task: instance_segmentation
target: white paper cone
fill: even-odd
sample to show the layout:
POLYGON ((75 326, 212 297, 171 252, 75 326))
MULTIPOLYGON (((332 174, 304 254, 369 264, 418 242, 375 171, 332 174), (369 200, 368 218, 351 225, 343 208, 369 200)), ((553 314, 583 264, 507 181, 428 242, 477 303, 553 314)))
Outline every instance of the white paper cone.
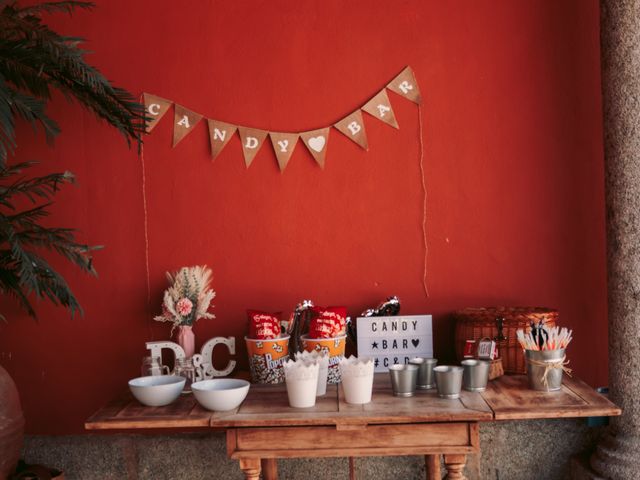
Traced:
POLYGON ((352 404, 364 404, 371 402, 374 373, 374 366, 373 361, 369 358, 365 358, 359 359, 352 356, 347 359, 343 359, 340 363, 342 382, 346 402, 352 404))
POLYGON ((318 363, 306 364, 302 361, 289 361, 284 364, 286 387, 290 406, 296 408, 305 408, 314 407, 316 400, 316 394, 318 382, 319 367, 318 363))
POLYGON ((322 396, 326 394, 327 383, 328 375, 328 357, 327 359, 327 364, 324 366, 320 363, 317 385, 316 392, 316 396, 322 396))
POLYGON ((319 367, 318 381, 317 384, 316 396, 321 396, 325 395, 327 386, 329 365, 329 358, 328 354, 319 352, 314 350, 313 352, 305 351, 295 353, 295 359, 300 360, 306 363, 318 363, 319 367))

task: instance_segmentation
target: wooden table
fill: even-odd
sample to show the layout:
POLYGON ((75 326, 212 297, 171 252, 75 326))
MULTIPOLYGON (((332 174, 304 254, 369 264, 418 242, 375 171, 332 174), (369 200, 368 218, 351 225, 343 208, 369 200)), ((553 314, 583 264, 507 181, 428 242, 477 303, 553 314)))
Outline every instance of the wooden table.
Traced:
POLYGON ((479 421, 620 415, 620 409, 581 381, 566 377, 561 391, 548 393, 529 390, 526 376, 504 376, 491 382, 484 393, 462 392, 459 400, 440 399, 434 390, 420 391, 412 398, 399 398, 392 395, 388 374, 376 374, 372 402, 364 405, 346 404, 341 386, 329 386, 325 396, 319 397, 315 407, 308 409, 294 409, 289 407, 284 385, 252 385, 247 398, 238 409, 228 412, 209 412, 201 408, 191 396, 184 396, 168 407, 143 407, 128 393, 103 408, 86 421, 85 428, 92 430, 120 429, 184 428, 191 427, 226 429, 228 455, 238 461, 248 480, 258 480, 262 469, 265 480, 277 478, 276 458, 347 457, 401 455, 425 455, 428 479, 440 479, 440 455, 443 455, 448 479, 462 479, 467 454, 479 453, 479 421))

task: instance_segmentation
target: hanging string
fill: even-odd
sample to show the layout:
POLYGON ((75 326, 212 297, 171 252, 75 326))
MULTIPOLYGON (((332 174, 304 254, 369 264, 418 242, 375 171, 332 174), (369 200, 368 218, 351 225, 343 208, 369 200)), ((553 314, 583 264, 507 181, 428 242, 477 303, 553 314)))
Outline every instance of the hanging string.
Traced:
POLYGON ((146 174, 144 156, 144 146, 141 142, 139 150, 139 156, 141 164, 142 180, 142 194, 143 204, 144 226, 145 254, 146 283, 147 289, 147 301, 149 305, 151 300, 150 278, 149 255, 148 217, 147 203, 146 192, 146 174))
POLYGON ((422 109, 422 105, 418 103, 419 123, 420 157, 419 161, 421 176, 421 180, 423 195, 423 212, 422 227, 424 251, 423 289, 427 297, 430 297, 427 282, 428 251, 427 228, 427 192, 424 165, 424 151, 423 132, 422 109))
MULTIPOLYGON (((147 305, 150 305, 151 301, 150 276, 149 259, 149 249, 148 226, 148 215, 146 193, 146 174, 144 156, 144 145, 142 141, 139 143, 138 154, 140 160, 142 180, 141 185, 143 204, 143 222, 145 246, 145 268, 147 292, 147 305)), ((148 326, 149 336, 150 340, 154 340, 154 334, 152 326, 153 321, 151 316, 148 326)))

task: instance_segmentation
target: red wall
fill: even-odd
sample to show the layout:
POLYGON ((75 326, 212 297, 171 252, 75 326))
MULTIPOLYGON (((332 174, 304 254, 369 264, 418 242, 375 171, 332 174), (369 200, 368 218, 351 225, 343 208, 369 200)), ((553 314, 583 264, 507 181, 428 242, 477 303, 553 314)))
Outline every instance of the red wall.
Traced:
POLYGON ((171 113, 161 121, 143 148, 147 174, 151 303, 147 303, 141 162, 117 134, 74 105, 57 98, 49 113, 60 121, 63 132, 51 150, 27 128, 21 128, 19 159, 37 158, 45 162, 42 171, 72 169, 80 184, 59 194, 52 222, 81 229, 80 240, 106 245, 94 260, 101 277, 89 279, 67 267, 62 267, 87 312, 84 318, 70 319, 66 312, 41 302, 39 324, 7 305, 8 324, 0 326, 0 360, 19 384, 30 433, 81 432, 83 419, 126 386, 126 381, 137 374, 146 340, 168 338, 169 327, 151 320, 159 311, 165 270, 203 262, 214 268, 217 319, 196 325, 197 343, 217 335, 235 335, 241 345, 247 307, 289 312, 301 299, 310 298, 320 304, 346 304, 352 316, 393 293, 402 297, 404 314, 435 313, 436 356, 449 359, 453 352, 451 311, 460 307, 502 304, 552 306, 560 309, 562 324, 576 330, 569 354, 574 371, 593 385, 606 384, 607 354, 604 207, 597 1, 531 2, 496 1, 456 2, 418 1, 200 2, 112 1, 101 1, 95 12, 52 18, 51 23, 66 33, 86 36, 91 59, 110 79, 136 93, 149 91, 221 120, 273 130, 305 130, 328 125, 358 107, 406 65, 413 66, 424 95, 425 164, 428 194, 429 299, 422 293, 422 197, 419 166, 418 111, 413 103, 391 96, 400 126, 399 132, 369 117, 365 120, 371 151, 365 152, 334 130, 330 140, 326 169, 321 171, 301 144, 284 173, 280 175, 271 147, 264 147, 246 171, 238 138, 231 141, 215 162, 210 161, 206 127, 202 123, 176 149, 171 148, 171 113))

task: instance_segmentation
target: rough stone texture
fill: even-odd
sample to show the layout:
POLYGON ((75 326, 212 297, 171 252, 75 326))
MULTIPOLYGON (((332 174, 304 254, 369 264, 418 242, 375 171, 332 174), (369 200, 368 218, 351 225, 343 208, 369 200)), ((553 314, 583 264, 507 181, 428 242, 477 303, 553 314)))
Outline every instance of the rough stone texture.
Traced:
POLYGON ((591 459, 591 465, 599 475, 613 479, 629 479, 640 478, 640 463, 636 453, 640 447, 640 318, 640 58, 640 0, 601 0, 602 89, 603 93, 607 226, 609 349, 609 371, 611 400, 623 409, 622 417, 614 421, 610 430, 591 459))
POLYGON ((590 467, 590 456, 582 454, 571 459, 570 466, 571 475, 569 476, 570 480, 607 480, 602 477, 596 474, 590 467))
POLYGON ((485 480, 542 480, 565 479, 569 477, 570 457, 593 446, 600 436, 601 428, 588 428, 584 419, 553 419, 549 420, 515 421, 482 424, 481 429, 481 443, 482 457, 480 461, 480 479, 485 480))
MULTIPOLYGON (((227 459, 224 433, 217 432, 204 434, 136 435, 27 436, 24 457, 28 463, 40 463, 64 470, 67 480, 81 479, 104 480, 117 479, 142 480, 184 479, 189 480, 210 479, 243 480, 237 462, 227 459)), ((594 445, 600 430, 587 427, 583 419, 487 423, 480 427, 482 458, 472 456, 468 459, 466 474, 470 480, 560 480, 568 477, 569 457, 594 445)), ((378 480, 398 479, 407 480, 425 478, 424 457, 408 456, 404 457, 374 457, 356 458, 357 479, 378 480)), ((348 460, 344 458, 292 459, 278 461, 280 480, 307 478, 348 480, 348 460)), ((340 443, 340 436, 336 433, 336 441, 340 443)))
POLYGON ((80 435, 76 436, 26 436, 23 458, 28 464, 42 464, 64 470, 68 478, 75 479, 83 479, 98 478, 106 480, 127 478, 127 463, 123 454, 126 446, 126 437, 116 436, 80 435))

